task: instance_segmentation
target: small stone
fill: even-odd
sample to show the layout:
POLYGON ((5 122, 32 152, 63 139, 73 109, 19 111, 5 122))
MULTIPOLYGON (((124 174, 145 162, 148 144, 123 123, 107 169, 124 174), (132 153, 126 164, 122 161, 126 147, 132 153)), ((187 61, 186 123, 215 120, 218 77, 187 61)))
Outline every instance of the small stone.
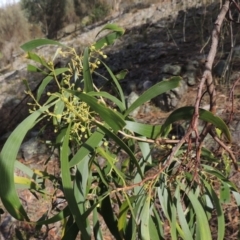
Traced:
MULTIPOLYGON (((128 109, 139 97, 138 93, 137 95, 133 90, 133 93, 132 91, 128 97, 127 102, 128 109)), ((133 117, 136 117, 140 109, 140 107, 138 107, 132 111, 129 115, 133 117)))
POLYGON ((162 68, 162 73, 170 74, 172 75, 176 75, 174 76, 180 75, 181 71, 181 66, 177 65, 165 64, 162 68))
POLYGON ((152 87, 153 85, 151 81, 148 80, 144 82, 143 85, 143 90, 145 91, 152 87))
POLYGON ((185 68, 183 69, 185 73, 184 72, 183 78, 188 85, 190 86, 194 86, 197 82, 197 73, 199 65, 198 61, 189 61, 187 65, 183 67, 185 68))
POLYGON ((136 91, 137 85, 136 87, 136 82, 132 81, 130 81, 127 86, 128 92, 130 92, 130 93, 134 91, 136 91))
POLYGON ((153 99, 153 103, 162 110, 165 111, 170 111, 176 108, 178 105, 182 97, 186 92, 188 88, 187 83, 186 85, 185 81, 181 81, 179 87, 172 89, 172 90, 160 95, 153 99))
POLYGON ((20 150, 25 161, 28 161, 34 159, 40 159, 42 155, 48 154, 49 150, 45 144, 41 142, 38 138, 32 138, 22 144, 20 150))
POLYGON ((193 86, 197 83, 196 80, 196 74, 193 72, 189 72, 187 74, 186 72, 183 76, 183 79, 186 81, 189 86, 193 86))

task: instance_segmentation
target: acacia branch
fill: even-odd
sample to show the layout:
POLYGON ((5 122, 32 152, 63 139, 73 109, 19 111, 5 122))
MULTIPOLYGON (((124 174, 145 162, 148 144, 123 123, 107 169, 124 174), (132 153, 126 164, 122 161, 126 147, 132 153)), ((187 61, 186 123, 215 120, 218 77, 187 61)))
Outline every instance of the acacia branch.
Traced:
MULTIPOLYGON (((166 168, 171 162, 175 154, 178 150, 184 143, 185 141, 190 142, 191 140, 192 133, 195 133, 196 139, 196 163, 200 163, 201 150, 203 143, 203 141, 208 133, 211 131, 211 124, 207 123, 199 137, 198 131, 199 109, 201 101, 203 94, 203 88, 206 84, 207 90, 208 95, 209 93, 210 101, 210 110, 214 115, 216 112, 216 93, 215 86, 213 81, 212 72, 213 63, 216 56, 220 33, 221 27, 224 19, 229 11, 230 5, 232 1, 228 0, 222 6, 220 13, 219 13, 214 25, 211 36, 211 44, 209 53, 206 59, 203 73, 198 89, 195 105, 194 114, 190 125, 183 139, 175 146, 166 163, 163 168, 166 168)), ((223 148, 227 147, 219 141, 217 141, 223 148)), ((230 157, 232 158, 233 154, 230 153, 230 157)), ((228 151, 229 153, 229 149, 225 149, 228 151)), ((234 156, 233 160, 234 162, 234 156)))
MULTIPOLYGON (((209 53, 206 60, 204 70, 199 87, 196 101, 195 106, 195 110, 190 127, 189 131, 195 131, 198 137, 197 130, 199 115, 199 110, 201 99, 203 87, 206 83, 207 91, 210 98, 210 110, 214 115, 216 112, 216 93, 215 86, 213 81, 212 72, 212 68, 213 64, 217 51, 219 40, 220 32, 223 21, 229 11, 231 1, 226 1, 224 5, 223 5, 219 14, 216 21, 215 20, 214 28, 212 32, 211 39, 212 41, 209 53)), ((199 144, 196 151, 196 162, 199 163, 200 161, 201 150, 203 143, 203 141, 209 132, 212 136, 211 128, 211 124, 207 123, 204 128, 199 138, 199 144)), ((215 138, 215 139, 219 144, 222 147, 228 152, 234 163, 235 168, 237 169, 236 161, 234 156, 230 150, 220 140, 215 138)))

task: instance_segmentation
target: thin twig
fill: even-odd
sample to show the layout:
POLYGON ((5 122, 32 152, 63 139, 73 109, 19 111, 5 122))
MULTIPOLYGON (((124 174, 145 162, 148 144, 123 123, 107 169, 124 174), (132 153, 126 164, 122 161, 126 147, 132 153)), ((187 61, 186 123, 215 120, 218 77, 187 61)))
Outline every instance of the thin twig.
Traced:
POLYGON ((236 159, 233 153, 228 146, 223 143, 216 135, 211 129, 209 132, 209 133, 218 144, 226 151, 227 151, 231 158, 234 166, 237 171, 240 171, 238 168, 237 160, 236 159))
POLYGON ((158 138, 155 140, 138 137, 134 137, 136 136, 129 135, 122 131, 117 131, 121 134, 127 138, 137 140, 143 142, 151 143, 155 143, 160 145, 161 144, 175 144, 179 142, 179 140, 170 139, 158 138))

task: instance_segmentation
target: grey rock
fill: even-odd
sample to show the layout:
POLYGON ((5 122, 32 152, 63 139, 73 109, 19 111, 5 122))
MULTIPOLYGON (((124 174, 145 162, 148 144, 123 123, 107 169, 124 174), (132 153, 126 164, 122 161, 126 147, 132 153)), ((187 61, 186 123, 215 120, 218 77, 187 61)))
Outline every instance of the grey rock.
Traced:
POLYGON ((143 90, 145 91, 152 87, 153 85, 154 84, 150 81, 148 80, 144 82, 143 85, 143 90))
MULTIPOLYGON (((160 52, 152 52, 148 57, 149 60, 155 60, 161 58, 164 54, 165 56, 165 52, 164 52, 158 51, 160 52)), ((146 62, 146 57, 145 60, 146 62)))
POLYGON ((19 104, 20 102, 20 100, 18 99, 16 99, 16 97, 12 95, 10 95, 6 97, 3 104, 5 107, 13 107, 19 104))
POLYGON ((189 61, 186 67, 186 70, 190 72, 191 71, 196 71, 197 70, 199 66, 199 62, 196 60, 192 60, 194 61, 189 61))
MULTIPOLYGON (((139 95, 133 91, 134 92, 131 92, 127 99, 127 103, 128 109, 139 97, 139 95)), ((135 110, 131 112, 130 115, 130 116, 135 117, 136 117, 140 109, 140 107, 139 107, 135 109, 133 109, 135 110)))
POLYGON ((161 74, 160 79, 160 81, 164 81, 169 79, 173 76, 172 75, 166 74, 161 74))
POLYGON ((153 48, 160 48, 164 47, 165 43, 163 42, 155 42, 151 44, 150 47, 153 48))
POLYGON ((188 73, 183 75, 183 79, 186 81, 189 86, 193 86, 197 83, 196 78, 196 74, 192 72, 190 72, 188 73))
POLYGON ((183 78, 189 86, 192 86, 196 84, 197 82, 197 73, 199 65, 200 64, 196 61, 189 61, 187 65, 184 67, 184 71, 185 73, 183 74, 183 78))
POLYGON ((136 84, 137 83, 133 81, 129 81, 127 85, 127 89, 129 93, 136 91, 137 87, 136 84))
POLYGON ((41 159, 41 156, 45 155, 50 152, 46 145, 37 138, 32 138, 22 144, 20 150, 20 152, 25 161, 28 161, 34 159, 41 159))
POLYGON ((172 89, 171 92, 172 92, 180 99, 186 92, 188 88, 186 83, 184 83, 186 82, 182 80, 180 83, 180 85, 176 88, 172 89))
MULTIPOLYGON (((152 81, 148 80, 148 79, 148 77, 146 77, 147 80, 143 80, 141 81, 137 84, 137 88, 136 88, 135 92, 141 93, 145 91, 150 88, 153 84, 152 81)), ((149 74, 143 74, 143 75, 142 79, 145 75, 146 76, 149 74)))
POLYGON ((5 81, 12 80, 13 78, 17 78, 18 76, 17 77, 18 73, 18 70, 14 70, 14 71, 9 72, 1 76, 0 77, 0 82, 5 81))
POLYGON ((165 64, 162 68, 162 73, 173 75, 176 75, 174 76, 180 75, 181 71, 181 66, 179 65, 165 64))
POLYGON ((182 80, 179 87, 175 88, 170 91, 160 95, 153 99, 153 101, 157 107, 164 111, 170 111, 176 108, 178 105, 182 97, 186 92, 188 88, 186 82, 183 80, 182 80))

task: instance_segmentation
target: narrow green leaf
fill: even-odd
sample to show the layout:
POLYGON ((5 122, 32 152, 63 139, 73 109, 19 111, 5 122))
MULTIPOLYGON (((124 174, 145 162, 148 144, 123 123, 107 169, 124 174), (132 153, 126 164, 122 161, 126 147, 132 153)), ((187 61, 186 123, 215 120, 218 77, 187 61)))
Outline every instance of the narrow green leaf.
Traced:
POLYGON ((157 188, 158 194, 158 198, 161 204, 162 209, 165 215, 168 220, 170 219, 170 215, 171 215, 168 211, 168 203, 170 203, 171 199, 168 199, 172 197, 169 194, 167 189, 163 186, 162 187, 163 183, 161 186, 157 188))
POLYGON ((153 217, 151 214, 149 217, 149 230, 151 238, 149 239, 154 240, 158 240, 162 239, 161 235, 159 235, 159 231, 158 229, 162 226, 160 225, 161 226, 156 225, 153 219, 153 217))
POLYGON ((118 94, 124 107, 124 111, 126 108, 125 98, 122 88, 117 79, 109 67, 102 61, 101 61, 103 65, 104 65, 108 72, 111 77, 111 79, 113 82, 114 86, 116 86, 117 90, 117 94, 118 94))
MULTIPOLYGON (((122 240, 122 239, 118 230, 117 225, 117 220, 114 212, 112 208, 110 196, 109 198, 109 195, 103 199, 100 208, 100 213, 102 216, 108 228, 112 234, 115 238, 117 240, 122 240)), ((104 194, 103 192, 102 194, 104 194)))
POLYGON ((182 229, 182 232, 183 236, 181 236, 183 239, 188 240, 193 240, 193 238, 191 232, 189 228, 189 226, 184 213, 182 203, 181 205, 180 193, 180 189, 178 185, 175 192, 176 201, 176 205, 179 221, 181 225, 182 229))
POLYGON ((35 122, 45 110, 52 106, 56 102, 54 102, 46 106, 45 106, 34 112, 18 125, 18 126, 12 133, 4 145, 0 155, 0 173, 1 179, 0 192, 0 196, 3 204, 9 213, 15 218, 19 220, 24 220, 29 221, 29 219, 16 192, 14 181, 14 169, 15 161, 16 157, 24 138, 29 130, 33 127, 35 122))
POLYGON ((217 226, 218 232, 218 240, 222 240, 224 239, 225 231, 225 224, 224 213, 219 199, 217 195, 211 185, 204 181, 204 187, 207 189, 209 196, 213 202, 215 208, 217 213, 218 227, 217 226))
POLYGON ((37 54, 32 52, 28 52, 28 58, 36 62, 37 63, 39 63, 48 69, 51 70, 51 67, 50 66, 45 59, 37 54))
POLYGON ((142 179, 143 178, 143 174, 139 165, 138 161, 135 156, 133 152, 131 150, 117 135, 113 133, 108 129, 106 127, 99 124, 97 124, 100 129, 104 132, 106 133, 106 135, 113 139, 118 145, 119 146, 129 155, 130 159, 135 165, 137 169, 137 171, 140 175, 142 179))
POLYGON ((43 70, 31 64, 28 64, 27 67, 27 71, 30 72, 43 72, 43 70))
MULTIPOLYGON (((77 168, 77 172, 75 178, 74 185, 74 189, 76 199, 78 203, 78 205, 82 205, 81 212, 84 208, 85 211, 85 207, 83 204, 86 200, 86 195, 88 194, 87 190, 87 186, 89 178, 89 162, 90 158, 91 157, 87 156, 78 163, 77 168), (77 198, 76 196, 77 194, 78 196, 77 198)), ((82 214, 84 213, 83 211, 82 214)))
POLYGON ((97 208, 94 208, 93 213, 93 228, 94 238, 97 240, 104 240, 103 235, 101 229, 101 225, 98 218, 98 213, 97 208))
POLYGON ((187 188, 184 184, 178 184, 180 185, 182 190, 186 192, 187 192, 187 196, 191 202, 195 212, 197 221, 197 226, 196 224, 198 236, 199 233, 200 239, 205 239, 212 240, 212 238, 208 220, 204 209, 196 194, 191 190, 187 188))
POLYGON ((89 154, 95 151, 96 147, 99 145, 102 140, 104 136, 105 135, 103 131, 99 129, 97 129, 87 140, 81 147, 74 156, 71 160, 69 164, 70 167, 72 167, 76 165, 89 154))
POLYGON ((173 203, 171 196, 168 189, 165 188, 164 184, 161 184, 159 188, 158 186, 158 198, 160 202, 164 214, 168 220, 170 225, 170 229, 171 237, 172 239, 177 240, 177 233, 176 229, 177 227, 177 223, 176 218, 177 220, 176 213, 176 207, 173 203))
POLYGON ((68 217, 69 217, 69 216, 71 213, 69 207, 65 207, 64 209, 52 217, 43 221, 38 221, 33 224, 40 225, 46 225, 50 224, 55 223, 64 219, 68 217))
POLYGON ((119 212, 118 225, 118 229, 122 236, 124 236, 124 232, 127 222, 127 214, 129 210, 129 202, 132 204, 136 199, 139 196, 131 196, 133 197, 129 197, 129 201, 126 200, 123 202, 120 208, 119 212))
POLYGON ((25 174, 31 178, 33 178, 34 172, 27 166, 18 161, 15 161, 15 168, 17 168, 23 172, 25 174))
POLYGON ((159 125, 152 125, 140 123, 132 121, 125 121, 126 125, 125 128, 132 132, 134 132, 140 135, 144 136, 148 138, 153 139, 157 138, 158 135, 161 130, 161 126, 159 125))
MULTIPOLYGON (((61 122, 62 118, 62 117, 59 118, 55 117, 55 116, 59 115, 57 116, 62 116, 65 106, 65 102, 59 99, 59 101, 55 104, 53 112, 54 114, 55 115, 53 118, 53 125, 57 125, 61 122)), ((62 94, 64 98, 68 99, 70 95, 70 93, 66 92, 65 92, 62 94)))
POLYGON ((222 181, 221 182, 228 184, 231 188, 233 191, 233 189, 237 191, 238 188, 235 185, 232 181, 231 181, 218 170, 208 165, 202 164, 202 167, 203 165, 205 171, 210 174, 216 176, 214 177, 218 177, 216 178, 222 181))
POLYGON ((106 46, 112 45, 115 41, 117 39, 122 36, 122 34, 117 32, 113 32, 113 33, 108 34, 105 36, 101 38, 94 44, 95 48, 96 49, 98 50, 106 46))
POLYGON ((89 92, 88 95, 90 96, 97 97, 101 97, 106 98, 110 100, 117 105, 117 106, 122 113, 125 109, 125 104, 124 104, 118 99, 112 95, 106 92, 89 92))
POLYGON ((96 152, 105 159, 106 159, 109 164, 110 165, 113 170, 114 168, 114 170, 117 175, 122 181, 124 183, 125 183, 124 176, 124 174, 115 166, 115 162, 114 160, 109 153, 108 153, 101 147, 97 147, 96 152))
POLYGON ((141 223, 141 227, 140 225, 141 231, 141 239, 146 240, 152 239, 150 238, 149 223, 150 207, 150 200, 151 200, 150 196, 147 196, 146 199, 146 201, 144 201, 144 205, 143 205, 140 217, 141 223))
POLYGON ((63 73, 68 71, 70 69, 66 68, 59 68, 54 70, 54 75, 52 72, 47 76, 43 79, 40 85, 37 90, 37 101, 39 101, 42 95, 42 94, 46 88, 46 87, 51 81, 52 80, 59 75, 63 73))
POLYGON ((178 87, 179 83, 180 83, 181 79, 180 77, 173 77, 168 80, 160 82, 156 84, 143 93, 127 110, 124 115, 124 117, 128 116, 133 110, 150 100, 155 97, 161 94, 177 87, 178 87))
POLYGON ((224 182, 222 182, 222 184, 220 188, 220 198, 223 203, 229 203, 231 199, 230 188, 228 184, 224 182))
POLYGON ((93 91, 94 89, 93 85, 92 76, 89 64, 89 49, 87 46, 84 51, 83 62, 83 70, 84 86, 84 92, 88 93, 89 92, 93 91))
POLYGON ((75 220, 79 229, 80 229, 81 233, 83 239, 90 240, 91 236, 85 227, 82 217, 81 212, 80 212, 75 198, 74 193, 71 176, 70 172, 69 159, 69 141, 71 125, 69 124, 63 143, 62 147, 60 151, 60 156, 61 168, 62 180, 64 195, 68 203, 68 205, 71 211, 71 213, 75 220))
POLYGON ((119 81, 125 79, 126 76, 128 72, 128 70, 121 70, 119 73, 115 74, 116 79, 119 81))
MULTIPOLYGON (((172 112, 166 120, 162 127, 160 135, 164 135, 164 129, 171 124, 177 121, 182 120, 189 120, 193 117, 195 108, 191 106, 187 106, 187 107, 178 108, 178 109, 172 112)), ((199 109, 199 119, 200 119, 213 124, 216 127, 222 130, 228 141, 231 142, 231 135, 229 129, 225 123, 222 119, 212 114, 211 112, 204 109, 199 109)))
POLYGON ((100 30, 96 36, 97 37, 102 31, 106 30, 110 30, 110 33, 109 33, 103 37, 102 37, 98 40, 97 41, 94 45, 97 50, 98 50, 104 47, 105 46, 111 45, 117 38, 121 37, 124 33, 124 29, 120 27, 115 24, 107 24, 100 30))
POLYGON ((36 183, 34 182, 30 179, 26 177, 14 176, 14 180, 16 188, 19 189, 31 189, 29 188, 36 190, 40 188, 40 186, 36 183))
POLYGON ((48 39, 36 39, 32 40, 20 46, 24 51, 31 51, 36 48, 41 46, 48 45, 57 45, 62 47, 66 47, 66 46, 56 41, 48 39))
POLYGON ((211 163, 216 162, 220 162, 220 159, 214 156, 213 152, 208 149, 204 147, 202 147, 201 152, 201 156, 202 158, 207 160, 207 161, 211 163))
POLYGON ((151 151, 149 143, 145 142, 143 142, 139 141, 138 144, 140 148, 142 154, 144 165, 147 163, 150 164, 152 164, 152 158, 151 151))
POLYGON ((74 183, 74 196, 78 206, 79 212, 82 215, 78 217, 81 221, 82 229, 83 227, 88 234, 89 235, 91 235, 91 228, 90 223, 88 217, 87 217, 91 210, 86 208, 86 204, 88 203, 89 204, 87 200, 87 195, 89 192, 87 188, 88 182, 89 181, 91 185, 91 183, 89 173, 89 156, 87 156, 78 163, 74 183))
POLYGON ((64 68, 66 67, 62 68, 57 68, 53 70, 55 71, 51 73, 51 75, 56 76, 60 75, 61 74, 69 71, 69 68, 64 68))
POLYGON ((79 231, 78 227, 76 223, 76 222, 72 224, 67 230, 64 234, 64 235, 61 240, 65 240, 76 239, 77 236, 79 231))
POLYGON ((131 217, 129 221, 129 224, 127 224, 131 227, 129 227, 130 229, 129 231, 130 233, 127 232, 128 234, 126 238, 127 239, 135 240, 138 239, 138 234, 137 230, 138 232, 136 221, 135 223, 133 217, 131 217), (131 222, 131 226, 130 224, 131 222))
POLYGON ((120 27, 116 24, 107 24, 97 33, 96 38, 102 31, 107 30, 108 30, 121 33, 123 35, 125 31, 122 27, 120 27))
POLYGON ((164 233, 163 226, 164 224, 162 220, 161 222, 160 216, 158 211, 155 207, 153 208, 154 218, 152 215, 152 218, 155 224, 156 228, 156 230, 158 233, 159 238, 157 239, 161 240, 164 240, 164 233))

